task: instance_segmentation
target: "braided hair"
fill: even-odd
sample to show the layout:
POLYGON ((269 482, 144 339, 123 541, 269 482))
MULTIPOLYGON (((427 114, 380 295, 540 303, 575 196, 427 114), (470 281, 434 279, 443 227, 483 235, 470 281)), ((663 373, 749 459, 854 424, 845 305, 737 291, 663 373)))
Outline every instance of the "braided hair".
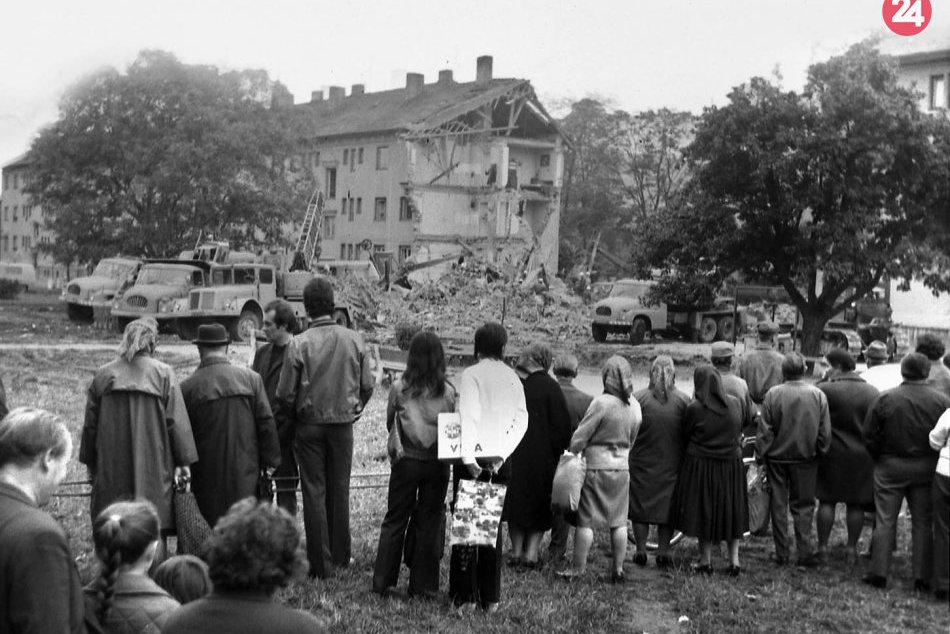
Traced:
POLYGON ((121 567, 133 564, 141 558, 151 544, 159 539, 159 520, 155 505, 146 501, 113 503, 100 512, 93 524, 93 538, 96 555, 100 563, 100 575, 97 581, 97 596, 99 604, 97 616, 101 623, 105 623, 105 618, 113 604, 115 584, 121 567))

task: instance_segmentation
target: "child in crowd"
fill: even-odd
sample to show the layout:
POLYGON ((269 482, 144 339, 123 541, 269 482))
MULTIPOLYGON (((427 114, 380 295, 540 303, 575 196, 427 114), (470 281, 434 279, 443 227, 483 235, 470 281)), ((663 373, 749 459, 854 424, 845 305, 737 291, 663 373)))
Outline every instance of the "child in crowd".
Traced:
POLYGON ((157 567, 153 575, 153 580, 176 600, 183 605, 210 594, 212 587, 207 564, 194 555, 180 555, 170 558, 157 567))

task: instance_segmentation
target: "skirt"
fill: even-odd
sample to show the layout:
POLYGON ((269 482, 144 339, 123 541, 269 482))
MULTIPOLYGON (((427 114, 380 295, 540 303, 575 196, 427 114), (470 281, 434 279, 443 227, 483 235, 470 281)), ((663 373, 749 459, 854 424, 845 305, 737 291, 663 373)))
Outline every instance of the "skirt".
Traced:
POLYGON ((674 529, 701 540, 713 542, 740 538, 748 529, 748 515, 746 483, 741 460, 737 458, 723 459, 714 459, 686 454, 672 501, 672 522, 674 529))
POLYGON ((626 526, 629 504, 629 472, 625 470, 592 470, 588 469, 580 497, 577 515, 577 526, 588 528, 617 528, 626 526))

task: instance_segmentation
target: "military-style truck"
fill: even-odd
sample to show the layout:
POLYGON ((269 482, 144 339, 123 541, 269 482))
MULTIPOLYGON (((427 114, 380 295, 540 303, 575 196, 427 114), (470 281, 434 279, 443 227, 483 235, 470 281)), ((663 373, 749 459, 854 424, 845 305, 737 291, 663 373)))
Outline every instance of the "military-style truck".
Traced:
POLYGON ((164 332, 173 331, 176 316, 173 310, 176 300, 186 297, 191 289, 206 286, 209 276, 210 264, 204 261, 191 259, 153 259, 145 261, 133 285, 114 299, 111 313, 114 324, 121 332, 130 321, 145 316, 151 316, 158 322, 160 330, 164 332))
POLYGON ((113 257, 101 259, 90 276, 75 278, 66 285, 60 298, 65 304, 69 319, 78 322, 93 322, 95 307, 110 306, 117 294, 133 285, 143 262, 139 258, 113 257))

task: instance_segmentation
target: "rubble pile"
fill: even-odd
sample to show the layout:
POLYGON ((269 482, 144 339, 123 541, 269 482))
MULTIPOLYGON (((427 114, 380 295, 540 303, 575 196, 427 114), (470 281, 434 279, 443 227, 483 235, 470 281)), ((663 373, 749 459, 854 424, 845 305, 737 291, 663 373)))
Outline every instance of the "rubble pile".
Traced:
POLYGON ((490 265, 468 259, 434 282, 416 283, 411 290, 395 285, 390 291, 378 290, 373 283, 357 280, 348 280, 340 284, 341 292, 348 296, 357 313, 363 312, 366 321, 356 320, 362 328, 371 330, 379 343, 394 344, 394 329, 397 324, 406 323, 432 329, 444 339, 469 343, 476 328, 488 320, 503 321, 509 333, 509 341, 517 347, 538 339, 553 342, 582 340, 590 336, 589 309, 561 280, 554 278, 546 279, 541 270, 533 271, 520 281, 510 280, 490 265))

